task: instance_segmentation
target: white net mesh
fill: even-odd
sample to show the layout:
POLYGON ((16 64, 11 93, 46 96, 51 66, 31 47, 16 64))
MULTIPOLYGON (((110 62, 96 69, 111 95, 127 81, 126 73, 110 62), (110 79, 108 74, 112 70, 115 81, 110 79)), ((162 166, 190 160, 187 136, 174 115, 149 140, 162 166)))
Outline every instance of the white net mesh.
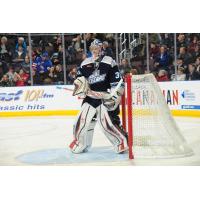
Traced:
POLYGON ((188 156, 193 154, 193 152, 186 142, 174 120, 166 103, 164 97, 158 84, 155 78, 152 74, 148 74, 144 75, 136 75, 132 76, 132 89, 133 129, 133 133, 134 137, 133 142, 133 150, 135 157, 155 157, 159 158, 188 156))

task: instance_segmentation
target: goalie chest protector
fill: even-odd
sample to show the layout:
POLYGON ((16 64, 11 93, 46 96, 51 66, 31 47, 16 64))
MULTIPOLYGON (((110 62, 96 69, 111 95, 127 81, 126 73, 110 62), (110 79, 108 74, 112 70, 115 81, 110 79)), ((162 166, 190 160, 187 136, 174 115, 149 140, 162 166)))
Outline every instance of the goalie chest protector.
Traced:
POLYGON ((78 70, 77 74, 78 78, 80 76, 84 76, 88 81, 91 90, 96 91, 106 91, 112 87, 113 86, 117 85, 121 78, 120 73, 118 67, 116 63, 112 58, 108 56, 104 56, 101 60, 97 61, 94 61, 92 57, 90 58, 86 58, 82 63, 78 70))

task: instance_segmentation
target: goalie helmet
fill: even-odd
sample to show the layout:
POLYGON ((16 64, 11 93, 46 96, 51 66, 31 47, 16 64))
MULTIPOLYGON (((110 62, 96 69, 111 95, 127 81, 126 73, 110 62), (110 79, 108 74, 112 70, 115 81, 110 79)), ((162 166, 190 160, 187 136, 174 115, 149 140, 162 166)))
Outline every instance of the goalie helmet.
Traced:
POLYGON ((95 61, 98 60, 101 55, 102 43, 100 40, 96 39, 91 43, 90 48, 90 50, 92 54, 92 58, 93 57, 95 61))
POLYGON ((101 49, 102 45, 102 42, 98 39, 96 39, 91 43, 90 48, 95 47, 100 47, 101 49))

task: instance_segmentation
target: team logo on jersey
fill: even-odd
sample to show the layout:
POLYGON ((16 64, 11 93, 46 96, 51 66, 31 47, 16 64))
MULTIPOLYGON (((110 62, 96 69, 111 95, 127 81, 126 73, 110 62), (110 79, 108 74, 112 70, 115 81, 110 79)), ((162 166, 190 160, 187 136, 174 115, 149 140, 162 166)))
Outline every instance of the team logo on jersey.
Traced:
POLYGON ((89 76, 88 79, 89 84, 92 84, 104 81, 106 76, 106 74, 101 74, 100 76, 100 71, 99 70, 95 70, 92 75, 89 76))
POLYGON ((93 67, 93 66, 89 64, 87 65, 85 66, 87 67, 93 67))

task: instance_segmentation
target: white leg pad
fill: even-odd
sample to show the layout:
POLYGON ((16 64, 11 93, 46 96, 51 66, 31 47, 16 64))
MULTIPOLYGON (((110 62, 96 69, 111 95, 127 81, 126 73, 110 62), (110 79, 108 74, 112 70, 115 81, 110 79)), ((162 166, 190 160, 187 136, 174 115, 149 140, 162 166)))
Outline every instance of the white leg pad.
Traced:
POLYGON ((121 134, 120 130, 115 127, 112 122, 109 115, 107 110, 105 106, 104 105, 100 105, 97 109, 98 117, 97 117, 99 125, 100 125, 101 129, 105 135, 112 144, 113 145, 116 152, 119 153, 120 153, 127 150, 128 148, 127 140, 126 139, 122 133, 121 134))
POLYGON ((87 145, 87 149, 89 149, 92 145, 93 138, 94 130, 96 123, 96 119, 95 121, 93 120, 92 120, 87 131, 86 138, 87 145))
POLYGON ((84 103, 80 112, 74 125, 73 136, 74 134, 74 139, 72 143, 70 144, 70 148, 73 153, 80 153, 84 151, 88 146, 90 144, 91 147, 92 139, 91 135, 94 135, 87 131, 90 130, 90 128, 92 121, 93 118, 96 113, 96 109, 87 103, 84 103), (87 137, 88 132, 90 134, 90 136, 87 137))

